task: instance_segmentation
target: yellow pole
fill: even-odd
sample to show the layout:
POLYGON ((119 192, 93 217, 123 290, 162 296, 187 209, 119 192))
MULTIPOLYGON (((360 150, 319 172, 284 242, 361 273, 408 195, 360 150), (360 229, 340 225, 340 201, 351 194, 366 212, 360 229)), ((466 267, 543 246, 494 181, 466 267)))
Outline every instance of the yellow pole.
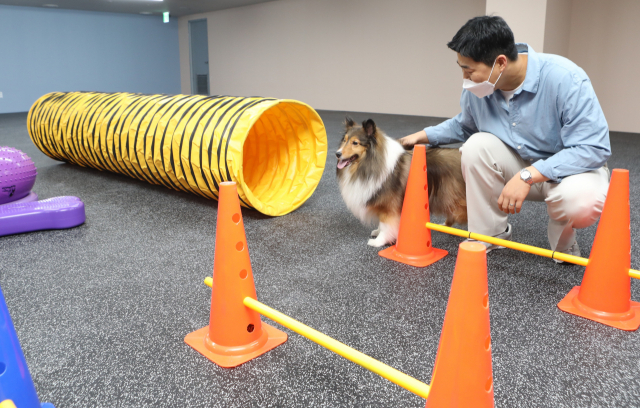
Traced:
MULTIPOLYGON (((428 397, 430 386, 366 355, 305 325, 273 309, 250 297, 246 297, 243 302, 245 306, 309 339, 326 348, 365 368, 402 387, 425 399, 428 397)), ((208 286, 212 287, 212 277, 206 277, 204 283, 208 286)))
POLYGON ((428 397, 430 386, 366 355, 307 326, 273 309, 250 297, 245 297, 244 302, 245 306, 309 339, 326 348, 367 369, 400 386, 426 399, 428 397))
MULTIPOLYGON (((470 232, 454 228, 428 222, 425 226, 429 229, 466 238, 469 238, 497 245, 516 250, 563 261, 583 266, 588 266, 589 259, 566 254, 528 245, 470 232)), ((629 268, 629 276, 633 278, 640 279, 640 271, 629 268)))

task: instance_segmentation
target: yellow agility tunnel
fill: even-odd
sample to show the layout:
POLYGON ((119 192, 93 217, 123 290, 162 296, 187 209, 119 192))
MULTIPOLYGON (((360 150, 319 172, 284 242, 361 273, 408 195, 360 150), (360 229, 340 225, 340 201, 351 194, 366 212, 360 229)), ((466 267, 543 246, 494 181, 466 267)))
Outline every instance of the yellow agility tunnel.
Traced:
POLYGON ((35 102, 29 111, 27 125, 31 139, 42 152, 54 159, 101 170, 105 170, 217 200, 219 183, 227 181, 236 182, 241 204, 271 216, 284 215, 298 208, 313 194, 323 174, 327 152, 327 138, 323 122, 315 110, 300 101, 257 97, 210 96, 196 95, 147 95, 128 93, 58 92, 44 95, 35 102))

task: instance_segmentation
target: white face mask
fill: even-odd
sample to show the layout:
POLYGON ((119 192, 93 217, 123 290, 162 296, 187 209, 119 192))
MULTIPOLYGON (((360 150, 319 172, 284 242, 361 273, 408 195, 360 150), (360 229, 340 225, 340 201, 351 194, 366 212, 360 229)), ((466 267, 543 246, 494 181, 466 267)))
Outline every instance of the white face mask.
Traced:
MULTIPOLYGON (((487 80, 481 83, 476 83, 468 79, 463 79, 463 88, 471 92, 476 96, 480 98, 490 95, 494 92, 495 86, 501 77, 502 71, 494 84, 492 84, 487 80)), ((490 80, 497 58, 494 62, 489 78, 490 80)))

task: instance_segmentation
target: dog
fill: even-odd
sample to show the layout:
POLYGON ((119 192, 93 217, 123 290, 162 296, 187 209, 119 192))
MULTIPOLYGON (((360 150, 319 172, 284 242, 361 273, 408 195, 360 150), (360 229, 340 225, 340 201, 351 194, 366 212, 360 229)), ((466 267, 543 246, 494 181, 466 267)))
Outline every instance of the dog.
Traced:
MULTIPOLYGON (((345 117, 345 132, 337 153, 337 178, 342 197, 350 211, 365 225, 378 223, 378 228, 372 231, 368 246, 379 247, 393 243, 397 240, 401 214, 412 156, 412 152, 407 150, 396 140, 389 137, 369 118, 359 126, 349 117, 345 117)), ((427 179, 430 214, 446 216, 445 225, 467 224, 466 195, 466 186, 462 175, 460 153, 457 149, 430 148, 426 150, 427 162, 427 179)))

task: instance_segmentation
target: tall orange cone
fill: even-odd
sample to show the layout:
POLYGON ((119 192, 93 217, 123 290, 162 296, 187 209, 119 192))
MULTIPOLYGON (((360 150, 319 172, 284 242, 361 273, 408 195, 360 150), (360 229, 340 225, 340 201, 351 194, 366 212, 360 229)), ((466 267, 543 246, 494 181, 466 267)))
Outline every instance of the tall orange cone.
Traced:
POLYGON ((185 342, 210 360, 222 367, 235 367, 256 357, 287 341, 287 334, 260 321, 260 315, 243 305, 243 299, 248 296, 256 300, 256 293, 241 211, 235 182, 222 182, 219 187, 219 197, 213 277, 210 318, 209 325, 185 336, 185 342))
POLYGON ((492 366, 486 252, 486 247, 478 242, 462 242, 459 247, 455 270, 433 373, 430 392, 426 404, 426 408, 494 408, 494 394, 492 366))
POLYGON ((447 255, 447 251, 432 247, 431 231, 424 226, 430 221, 427 176, 426 149, 425 145, 415 145, 402 210, 398 238, 396 244, 379 252, 380 256, 403 263, 419 267, 423 267, 434 263, 447 255))
POLYGON ((630 279, 629 275, 631 246, 630 231, 629 170, 614 169, 612 175, 607 196, 594 241, 590 257, 581 285, 573 288, 558 305, 561 310, 617 328, 632 331, 637 330, 640 326, 640 303, 630 301, 630 279))

